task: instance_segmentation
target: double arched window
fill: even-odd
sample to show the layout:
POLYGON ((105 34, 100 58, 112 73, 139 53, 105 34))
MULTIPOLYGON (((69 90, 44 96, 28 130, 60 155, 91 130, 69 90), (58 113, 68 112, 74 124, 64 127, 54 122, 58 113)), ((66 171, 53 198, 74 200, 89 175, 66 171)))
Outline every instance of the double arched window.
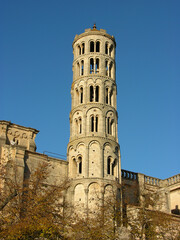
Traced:
POLYGON ((83 76, 84 74, 84 60, 79 61, 81 62, 77 62, 77 76, 83 76))
POLYGON ((107 119, 107 134, 113 135, 113 129, 114 119, 111 119, 109 116, 107 119))
POLYGON ((90 42, 90 52, 100 52, 100 41, 95 41, 97 42, 91 41, 90 42))
POLYGON ((80 155, 78 158, 78 173, 81 174, 82 174, 82 157, 80 155))
POLYGON ((81 43, 80 45, 77 45, 77 55, 81 55, 85 53, 85 43, 81 43))
POLYGON ((99 58, 90 58, 90 74, 95 74, 99 73, 99 58))
POLYGON ((91 115, 90 120, 90 131, 93 132, 98 132, 98 115, 91 115))
POLYGON ((90 100, 89 98, 90 102, 99 102, 99 86, 97 86, 93 87, 92 84, 89 89, 90 93, 89 91, 90 100))
POLYGON ((113 62, 108 60, 105 60, 105 66, 106 72, 106 76, 111 77, 113 77, 114 74, 113 69, 114 65, 113 67, 113 62))
POLYGON ((82 119, 80 116, 79 118, 75 118, 75 123, 76 131, 74 131, 78 134, 82 134, 82 119))
POLYGON ((112 45, 107 42, 105 44, 105 54, 106 54, 112 57, 114 48, 113 49, 113 45, 112 45))
POLYGON ((73 159, 73 163, 75 170, 74 168, 75 172, 74 170, 74 175, 75 175, 79 174, 77 175, 82 174, 82 156, 78 156, 77 158, 73 157, 72 161, 73 159))
POLYGON ((115 136, 115 124, 114 117, 112 116, 114 116, 113 112, 108 112, 106 116, 106 133, 110 135, 115 136))
POLYGON ((81 103, 82 104, 84 100, 83 97, 83 87, 81 86, 80 88, 76 88, 75 91, 75 95, 74 99, 75 101, 74 100, 75 105, 81 103))
POLYGON ((105 103, 110 105, 114 105, 113 96, 113 88, 112 90, 108 87, 106 87, 105 90, 105 103))
POLYGON ((107 159, 107 174, 110 175, 117 176, 117 160, 116 159, 113 161, 112 157, 109 156, 107 159))

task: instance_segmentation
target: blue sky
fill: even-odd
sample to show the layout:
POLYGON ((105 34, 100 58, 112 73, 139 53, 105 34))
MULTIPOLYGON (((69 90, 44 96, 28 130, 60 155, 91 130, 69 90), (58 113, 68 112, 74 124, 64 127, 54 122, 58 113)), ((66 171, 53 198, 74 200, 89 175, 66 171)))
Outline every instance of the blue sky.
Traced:
POLYGON ((117 101, 118 109, 118 135, 121 148, 122 168, 160 178, 167 178, 180 172, 180 159, 179 155, 180 145, 180 42, 180 0, 170 0, 113 0, 109 1, 103 0, 80 1, 40 0, 0 0, 0 77, 1 81, 0 102, 0 119, 41 130, 36 139, 37 152, 48 151, 66 155, 66 149, 69 138, 69 114, 71 107, 71 100, 70 91, 72 80, 72 43, 75 35, 83 32, 87 28, 91 28, 96 21, 97 28, 106 29, 108 33, 115 36, 117 46, 116 51, 116 78, 118 90, 117 101))

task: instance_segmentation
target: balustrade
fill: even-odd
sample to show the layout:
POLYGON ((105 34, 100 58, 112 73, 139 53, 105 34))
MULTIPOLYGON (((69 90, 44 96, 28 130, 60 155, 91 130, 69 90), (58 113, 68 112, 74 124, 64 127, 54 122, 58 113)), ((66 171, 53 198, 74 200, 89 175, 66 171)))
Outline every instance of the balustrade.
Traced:
POLYGON ((122 169, 121 172, 122 178, 126 179, 133 180, 137 181, 138 180, 137 175, 137 173, 128 171, 122 169))

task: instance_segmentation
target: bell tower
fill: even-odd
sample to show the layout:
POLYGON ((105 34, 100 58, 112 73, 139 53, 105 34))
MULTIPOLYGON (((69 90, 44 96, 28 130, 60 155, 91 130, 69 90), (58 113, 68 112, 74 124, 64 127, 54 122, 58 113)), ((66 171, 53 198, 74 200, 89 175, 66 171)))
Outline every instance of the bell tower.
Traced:
POLYGON ((94 188, 104 192, 107 185, 112 185, 116 182, 120 183, 121 179, 120 149, 118 142, 117 129, 117 122, 116 97, 117 91, 115 75, 115 51, 116 45, 114 37, 106 33, 106 31, 101 29, 97 31, 95 23, 92 29, 86 29, 84 33, 75 36, 73 43, 73 52, 74 56, 73 65, 73 80, 71 90, 72 105, 70 115, 70 138, 67 150, 67 157, 69 164, 68 177, 72 179, 73 185, 72 196, 75 202, 80 201, 87 205, 94 188))

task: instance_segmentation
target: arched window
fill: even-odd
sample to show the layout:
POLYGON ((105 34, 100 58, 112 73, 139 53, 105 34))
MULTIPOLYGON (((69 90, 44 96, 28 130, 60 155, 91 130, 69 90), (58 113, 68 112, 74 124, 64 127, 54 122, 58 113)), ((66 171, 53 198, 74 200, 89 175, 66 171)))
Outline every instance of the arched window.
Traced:
POLYGON ((97 58, 96 60, 95 73, 99 73, 99 59, 97 58))
POLYGON ((108 116, 107 121, 107 133, 110 134, 110 118, 108 116))
POLYGON ((98 102, 99 102, 99 86, 96 86, 95 91, 95 101, 98 102))
POLYGON ((80 117, 79 119, 79 132, 81 135, 82 131, 82 121, 80 117))
POLYGON ((113 127, 114 121, 115 120, 111 119, 110 124, 110 134, 113 135, 113 127))
POLYGON ((112 175, 114 175, 115 162, 114 160, 114 163, 112 165, 112 175))
POLYGON ((106 59, 105 63, 106 75, 107 77, 108 75, 108 61, 106 59))
POLYGON ((111 45, 109 49, 109 56, 112 56, 113 46, 111 45))
POLYGON ((105 54, 108 54, 108 43, 106 43, 105 46, 105 54))
POLYGON ((113 102, 113 91, 111 91, 110 94, 110 99, 109 97, 110 103, 111 106, 113 102))
POLYGON ((111 172, 111 161, 110 157, 108 157, 107 162, 107 174, 110 174, 111 172))
POLYGON ((90 60, 90 74, 94 73, 94 59, 92 57, 90 60))
POLYGON ((117 160, 115 159, 112 165, 112 176, 113 174, 116 178, 117 176, 117 160))
POLYGON ((98 132, 98 116, 93 116, 95 115, 91 116, 91 132, 98 132))
POLYGON ((90 86, 90 102, 93 102, 94 100, 94 90, 93 86, 90 86))
POLYGON ((100 52, 100 42, 98 40, 96 43, 96 52, 100 52))
POLYGON ((74 131, 75 129, 74 133, 75 135, 80 134, 82 134, 82 118, 80 117, 77 119, 76 117, 75 122, 75 126, 74 131))
POLYGON ((77 174, 77 163, 75 157, 73 157, 72 160, 72 168, 73 166, 72 171, 72 175, 74 178, 77 174))
POLYGON ((85 52, 85 43, 82 43, 82 54, 86 53, 85 52))
POLYGON ((76 128, 76 132, 74 133, 78 134, 78 121, 79 120, 75 119, 76 128))
POLYGON ((112 71, 113 63, 111 61, 109 68, 109 77, 112 77, 112 71))
POLYGON ((80 76, 80 65, 78 61, 77 66, 77 76, 80 76))
POLYGON ((109 117, 107 117, 107 134, 114 135, 113 129, 114 119, 112 119, 109 117))
POLYGON ((81 64, 81 75, 84 75, 84 61, 82 59, 81 64))
POLYGON ((91 116, 91 132, 94 132, 94 116, 91 116))
POLYGON ((81 55, 81 48, 78 44, 78 54, 81 55))
POLYGON ((105 94, 106 104, 108 104, 108 91, 109 93, 108 88, 106 88, 105 92, 106 90, 105 94))
POLYGON ((80 155, 78 158, 78 166, 79 164, 78 169, 78 173, 81 174, 82 172, 82 157, 80 155))
POLYGON ((90 52, 94 52, 94 42, 92 40, 90 43, 90 52))
POLYGON ((98 132, 98 117, 96 116, 95 128, 95 132, 98 132))
POLYGON ((81 86, 80 91, 80 103, 83 103, 83 88, 81 86))
POLYGON ((80 103, 79 102, 79 93, 77 88, 76 90, 76 104, 80 103))

